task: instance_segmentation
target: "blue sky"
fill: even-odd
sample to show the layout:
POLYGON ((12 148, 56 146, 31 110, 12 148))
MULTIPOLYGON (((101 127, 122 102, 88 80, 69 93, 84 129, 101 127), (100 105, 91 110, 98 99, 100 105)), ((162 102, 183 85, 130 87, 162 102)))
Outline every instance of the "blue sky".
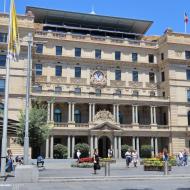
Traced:
MULTIPOLYGON (((149 35, 162 35, 167 27, 173 28, 172 29, 177 32, 184 32, 184 12, 187 12, 190 18, 190 0, 15 0, 17 12, 23 14, 27 5, 40 7, 54 9, 70 11, 76 12, 89 13, 91 10, 92 6, 94 6, 95 12, 100 15, 104 15, 121 17, 150 20, 155 22, 154 23, 147 33, 149 35)), ((0 11, 3 11, 3 4, 4 0, 0 0, 0 11)), ((187 28, 187 32, 190 32, 190 22, 187 28)), ((8 5, 10 0, 6 0, 8 5)))

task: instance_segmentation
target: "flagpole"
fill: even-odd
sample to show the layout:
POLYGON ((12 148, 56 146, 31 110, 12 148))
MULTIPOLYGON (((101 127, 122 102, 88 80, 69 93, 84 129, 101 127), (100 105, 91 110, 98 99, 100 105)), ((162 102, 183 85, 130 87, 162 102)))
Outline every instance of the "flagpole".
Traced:
POLYGON ((187 24, 185 20, 185 33, 187 33, 187 24))
MULTIPOLYGON (((6 164, 7 148, 7 136, 8 118, 8 113, 9 89, 9 77, 11 60, 11 56, 9 50, 9 45, 7 45, 7 51, 6 68, 6 74, 5 89, 5 93, 4 108, 3 125, 2 145, 1 156, 1 177, 4 177, 5 175, 6 164)), ((12 21, 11 15, 9 15, 9 30, 8 35, 9 33, 8 40, 8 44, 10 41, 11 23, 12 21)), ((13 2, 11 0, 10 8, 11 6, 13 2)), ((11 12, 11 8, 10 9, 10 13, 11 12)))
POLYGON ((25 129, 24 146, 24 164, 27 165, 29 164, 29 139, 28 135, 29 131, 29 109, 30 93, 30 84, 31 76, 30 78, 31 72, 31 48, 33 40, 32 38, 32 34, 30 32, 28 35, 28 60, 27 71, 27 75, 26 92, 26 100, 25 117, 25 129))
POLYGON ((4 0, 4 13, 6 13, 6 0, 4 0))

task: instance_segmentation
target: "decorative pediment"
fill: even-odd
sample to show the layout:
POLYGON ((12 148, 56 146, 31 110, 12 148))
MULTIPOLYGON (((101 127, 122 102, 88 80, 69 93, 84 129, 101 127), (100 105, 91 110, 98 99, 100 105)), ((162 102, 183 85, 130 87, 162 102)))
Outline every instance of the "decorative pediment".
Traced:
POLYGON ((107 122, 112 123, 116 124, 114 123, 116 123, 114 117, 111 112, 105 110, 101 110, 103 111, 99 111, 95 116, 94 119, 94 123, 100 124, 103 123, 107 122))
POLYGON ((93 130, 100 130, 104 131, 117 130, 121 130, 121 128, 120 127, 108 122, 104 122, 104 123, 99 124, 92 128, 90 129, 93 130))

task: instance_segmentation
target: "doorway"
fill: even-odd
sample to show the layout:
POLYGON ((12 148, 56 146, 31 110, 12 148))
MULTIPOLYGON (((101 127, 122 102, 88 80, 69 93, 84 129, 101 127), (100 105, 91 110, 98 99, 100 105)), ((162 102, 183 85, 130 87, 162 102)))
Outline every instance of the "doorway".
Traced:
POLYGON ((99 156, 103 158, 107 158, 108 157, 107 152, 108 154, 108 149, 111 148, 111 143, 110 139, 106 136, 102 136, 104 137, 100 137, 98 143, 98 148, 99 156))

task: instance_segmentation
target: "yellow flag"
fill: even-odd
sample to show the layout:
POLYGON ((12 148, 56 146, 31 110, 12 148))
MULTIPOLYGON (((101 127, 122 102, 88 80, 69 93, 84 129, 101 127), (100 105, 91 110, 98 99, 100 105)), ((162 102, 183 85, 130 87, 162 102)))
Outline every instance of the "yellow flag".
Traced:
POLYGON ((18 58, 20 51, 20 44, 19 39, 18 26, 17 22, 16 11, 15 7, 14 0, 11 0, 10 13, 9 20, 10 18, 9 29, 8 46, 8 54, 11 58, 15 59, 18 58))

